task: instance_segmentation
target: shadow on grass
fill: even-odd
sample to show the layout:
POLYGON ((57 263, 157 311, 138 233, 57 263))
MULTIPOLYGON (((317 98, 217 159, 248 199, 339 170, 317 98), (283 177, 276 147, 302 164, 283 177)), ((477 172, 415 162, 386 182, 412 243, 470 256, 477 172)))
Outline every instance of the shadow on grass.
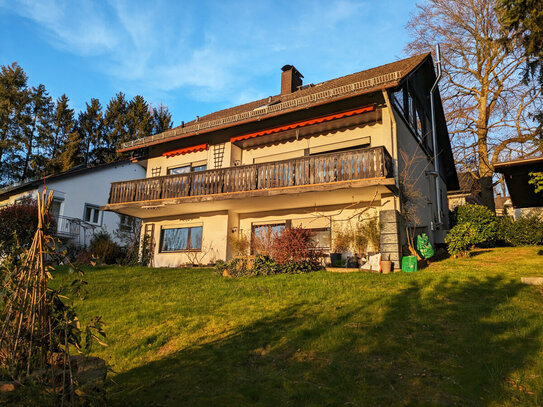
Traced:
POLYGON ((415 281, 396 294, 388 295, 378 307, 369 300, 323 311, 319 304, 294 304, 269 317, 260 319, 220 340, 185 349, 161 359, 118 375, 114 379, 116 383, 110 390, 112 405, 218 405, 405 405, 410 404, 483 405, 511 401, 537 405, 536 395, 518 394, 504 386, 509 375, 529 362, 539 350, 538 339, 542 327, 531 321, 530 315, 520 313, 508 301, 523 288, 521 284, 496 278, 474 279, 461 282, 442 279, 431 290, 415 281))

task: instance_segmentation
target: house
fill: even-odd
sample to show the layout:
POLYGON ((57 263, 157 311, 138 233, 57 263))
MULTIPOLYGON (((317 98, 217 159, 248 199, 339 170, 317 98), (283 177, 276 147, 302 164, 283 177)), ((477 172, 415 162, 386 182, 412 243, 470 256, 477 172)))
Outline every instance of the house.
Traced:
POLYGON ((0 207, 16 203, 28 198, 36 198, 39 193, 43 192, 44 187, 53 192, 53 202, 50 212, 55 221, 55 234, 65 242, 80 246, 88 245, 93 234, 98 231, 104 230, 110 233, 115 239, 115 232, 119 230, 128 230, 134 226, 134 219, 130 216, 106 212, 101 209, 107 202, 111 182, 139 178, 145 176, 145 171, 140 165, 133 163, 129 160, 124 160, 89 168, 78 167, 62 173, 8 187, 0 190, 0 207))
POLYGON ((372 218, 380 220, 380 247, 367 249, 381 252, 398 266, 402 254, 405 250, 406 236, 402 215, 407 205, 413 210, 407 223, 419 233, 426 232, 433 243, 443 243, 447 227, 447 190, 459 188, 439 92, 434 93, 436 140, 432 136, 431 89, 437 79, 431 54, 424 54, 317 84, 303 84, 303 76, 293 65, 284 65, 281 74, 281 92, 273 96, 203 116, 163 133, 125 143, 117 151, 131 153, 147 170, 146 178, 112 183, 107 210, 143 219, 143 232, 151 237, 154 243, 154 267, 173 267, 192 262, 206 263, 233 258, 235 254, 229 242, 231 236, 261 236, 290 227, 302 227, 313 230, 318 246, 328 252, 334 251, 334 236, 337 231, 372 218))
POLYGON ((450 211, 461 205, 468 204, 481 204, 481 200, 480 196, 481 188, 478 180, 469 172, 458 172, 459 190, 449 190, 447 194, 448 196, 448 207, 450 211))
POLYGON ((503 174, 507 187, 509 191, 512 204, 515 209, 515 217, 536 213, 540 214, 543 213, 543 192, 535 193, 535 185, 529 184, 530 176, 529 174, 533 172, 543 172, 543 156, 539 157, 521 158, 513 160, 496 163, 494 166, 496 172, 503 174))

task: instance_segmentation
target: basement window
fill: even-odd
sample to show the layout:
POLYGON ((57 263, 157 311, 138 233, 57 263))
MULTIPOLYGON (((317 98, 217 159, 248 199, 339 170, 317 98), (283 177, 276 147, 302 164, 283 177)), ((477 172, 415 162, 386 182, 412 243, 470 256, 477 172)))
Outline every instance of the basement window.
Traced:
POLYGON ((203 226, 198 226, 196 227, 174 228, 162 229, 161 234, 160 251, 163 252, 196 251, 201 251, 202 243, 202 238, 203 226))

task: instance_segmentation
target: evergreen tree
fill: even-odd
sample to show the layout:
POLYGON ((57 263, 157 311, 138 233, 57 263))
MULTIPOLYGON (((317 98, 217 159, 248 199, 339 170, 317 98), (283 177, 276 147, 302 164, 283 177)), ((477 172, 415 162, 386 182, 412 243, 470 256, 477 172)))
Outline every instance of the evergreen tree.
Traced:
POLYGON ((151 135, 153 128, 153 122, 150 108, 148 104, 142 96, 137 95, 129 102, 128 109, 127 119, 129 138, 127 141, 145 137, 151 135))
POLYGON ((1 165, 0 178, 0 185, 6 185, 14 181, 17 177, 17 172, 14 163, 18 150, 17 139, 21 138, 22 128, 21 119, 28 99, 27 80, 27 76, 18 64, 15 62, 9 66, 2 66, 0 72, 0 161, 1 165))
POLYGON ((48 161, 46 169, 48 174, 52 174, 67 170, 78 164, 81 157, 77 157, 77 153, 65 152, 68 150, 77 152, 81 147, 77 145, 73 145, 74 140, 80 141, 77 132, 74 114, 74 110, 69 108, 69 98, 64 94, 58 99, 56 103, 51 132, 46 144, 48 161))
POLYGON ((78 120, 78 130, 82 145, 82 154, 84 166, 96 165, 105 162, 105 152, 106 148, 102 115, 102 107, 98 99, 92 97, 90 104, 86 102, 86 110, 79 113, 78 120))
POLYGON ((172 128, 173 123, 171 118, 171 114, 166 106, 160 104, 157 108, 153 108, 153 125, 152 134, 158 134, 163 132, 172 128))
MULTIPOLYGON (((510 47, 515 40, 520 40, 524 49, 524 55, 526 58, 526 72, 525 79, 528 83, 532 78, 539 81, 538 87, 543 91, 543 2, 540 0, 498 0, 498 10, 500 14, 500 22, 505 32, 504 38, 506 46, 510 47)), ((539 146, 543 149, 543 108, 540 103, 538 110, 533 116, 539 123, 537 136, 539 137, 539 146)))
POLYGON ((106 162, 111 162, 117 159, 116 148, 119 144, 128 140, 129 140, 128 119, 127 115, 128 111, 128 102, 122 92, 119 92, 108 104, 105 114, 104 123, 107 140, 106 162))
POLYGON ((69 133, 67 138, 67 142, 62 151, 59 155, 57 161, 58 168, 56 173, 67 171, 74 167, 83 163, 82 146, 83 145, 82 140, 78 131, 74 131, 69 133))
POLYGON ((47 159, 44 155, 42 147, 50 136, 51 130, 51 124, 53 113, 53 104, 52 99, 48 94, 44 85, 40 85, 36 88, 31 88, 28 93, 27 105, 21 115, 21 121, 23 128, 18 139, 19 145, 18 163, 19 171, 19 180, 34 178, 43 174, 47 159))

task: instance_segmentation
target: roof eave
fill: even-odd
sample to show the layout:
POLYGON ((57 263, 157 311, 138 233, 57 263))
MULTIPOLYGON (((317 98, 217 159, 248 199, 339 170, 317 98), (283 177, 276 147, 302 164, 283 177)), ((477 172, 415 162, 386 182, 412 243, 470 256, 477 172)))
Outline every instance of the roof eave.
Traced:
POLYGON ((298 111, 306 110, 306 109, 327 104, 334 102, 372 93, 379 92, 398 86, 403 78, 384 85, 367 89, 363 91, 343 96, 320 102, 314 103, 310 105, 300 106, 292 109, 250 118, 245 120, 220 126, 210 128, 199 131, 166 138, 138 145, 125 148, 117 149, 118 153, 126 152, 148 147, 155 145, 187 138, 193 136, 205 134, 230 128, 271 118, 298 111))

